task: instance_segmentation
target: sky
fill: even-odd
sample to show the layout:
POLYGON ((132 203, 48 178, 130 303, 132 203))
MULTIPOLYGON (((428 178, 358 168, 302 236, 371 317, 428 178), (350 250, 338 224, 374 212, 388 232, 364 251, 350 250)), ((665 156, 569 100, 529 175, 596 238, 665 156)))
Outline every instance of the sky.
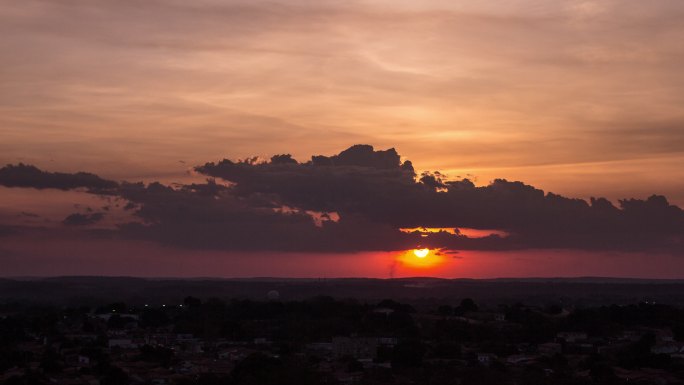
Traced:
POLYGON ((85 274, 159 276, 377 276, 431 275, 447 277, 548 276, 636 276, 682 278, 682 215, 677 206, 684 205, 684 36, 682 1, 536 1, 354 0, 350 1, 112 0, 25 0, 0 2, 0 63, 0 166, 22 164, 36 167, 0 169, 0 259, 4 276, 85 274), (402 254, 418 247, 431 247, 431 266, 416 265, 417 257, 402 254), (444 228, 444 233, 406 233, 399 228, 444 228), (291 162, 279 163, 278 154, 291 154, 291 162), (313 161, 323 154, 330 164, 313 161))

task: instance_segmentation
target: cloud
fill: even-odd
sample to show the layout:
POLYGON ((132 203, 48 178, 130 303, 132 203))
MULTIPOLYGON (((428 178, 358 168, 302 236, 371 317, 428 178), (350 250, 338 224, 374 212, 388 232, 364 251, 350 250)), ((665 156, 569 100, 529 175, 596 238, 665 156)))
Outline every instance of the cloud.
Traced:
MULTIPOLYGON (((619 200, 616 205, 604 198, 575 199, 544 191, 522 182, 497 179, 484 186, 476 186, 470 179, 450 180, 439 171, 416 174, 410 161, 403 160, 395 149, 377 150, 368 145, 355 145, 335 155, 315 155, 303 163, 282 152, 263 162, 256 157, 235 161, 226 159, 196 167, 196 171, 209 177, 206 182, 169 186, 159 183, 112 183, 91 174, 48 173, 31 166, 9 166, 4 169, 29 170, 29 181, 15 184, 40 188, 47 186, 89 186, 91 193, 113 194, 127 202, 126 207, 136 220, 118 223, 117 229, 103 232, 114 236, 158 242, 167 245, 190 249, 264 251, 344 252, 404 250, 419 247, 429 247, 447 252, 457 250, 501 250, 558 249, 632 251, 684 253, 684 212, 662 196, 654 195, 645 200, 629 199, 619 200), (470 237, 457 231, 405 233, 399 229, 420 227, 494 229, 501 233, 483 237, 470 237), (218 183, 214 178, 221 178, 229 183, 218 183)), ((74 213, 62 222, 67 225, 86 227, 101 220, 103 213, 74 213)))
POLYGON ((62 222, 64 225, 71 226, 82 226, 91 225, 96 223, 104 219, 104 214, 102 213, 83 214, 79 213, 73 213, 66 217, 62 222))
POLYGON ((274 194, 286 205, 319 211, 342 211, 346 213, 355 213, 374 219, 374 211, 386 207, 389 201, 406 198, 402 194, 422 193, 419 185, 415 184, 413 166, 407 161, 401 164, 399 154, 393 149, 382 151, 374 151, 373 147, 357 145, 330 157, 320 155, 314 156, 307 163, 257 163, 246 161, 235 162, 225 159, 217 163, 210 163, 197 167, 195 171, 237 183, 233 191, 239 196, 249 196, 255 194, 274 194))
POLYGON ((385 169, 390 170, 399 168, 403 171, 414 173, 413 167, 410 161, 400 162, 400 157, 394 148, 389 149, 384 151, 380 150, 376 151, 371 145, 354 145, 338 154, 329 157, 321 155, 311 157, 311 163, 315 166, 333 166, 337 167, 346 166, 352 166, 375 169, 385 169))
POLYGON ((15 165, 9 164, 0 169, 0 185, 8 187, 24 187, 40 189, 52 188, 63 190, 69 190, 79 188, 85 188, 96 191, 103 192, 109 190, 114 189, 118 186, 117 182, 103 179, 94 174, 84 172, 72 173, 50 172, 43 171, 34 166, 20 163, 15 165))
POLYGON ((255 193, 247 197, 234 196, 232 189, 217 185, 210 181, 206 184, 194 184, 177 190, 157 183, 148 184, 122 184, 121 196, 140 206, 136 214, 142 222, 122 224, 120 233, 133 239, 154 240, 168 245, 199 249, 291 251, 344 252, 375 250, 394 250, 412 247, 417 239, 416 235, 400 233, 390 226, 370 222, 361 216, 350 215, 336 222, 329 220, 317 223, 308 213, 296 210, 282 210, 275 196, 255 193))
POLYGON ((473 239, 456 234, 430 234, 422 240, 423 244, 439 247, 474 249, 568 248, 639 250, 649 249, 680 250, 684 227, 684 214, 680 208, 669 203, 665 197, 655 195, 645 200, 630 199, 620 200, 618 208, 604 198, 592 198, 589 202, 548 193, 521 182, 497 179, 485 186, 475 186, 470 180, 443 181, 441 173, 423 174, 417 182, 412 168, 403 168, 394 149, 388 150, 393 160, 380 167, 374 157, 384 157, 387 151, 374 151, 371 146, 354 146, 332 157, 314 156, 309 162, 284 164, 271 162, 259 163, 223 161, 197 167, 197 171, 235 183, 235 191, 237 195, 272 194, 286 204, 304 209, 336 211, 344 218, 348 215, 357 215, 376 223, 396 228, 431 227, 462 227, 503 230, 509 233, 508 237, 495 236, 473 239), (339 162, 353 153, 352 161, 339 162))

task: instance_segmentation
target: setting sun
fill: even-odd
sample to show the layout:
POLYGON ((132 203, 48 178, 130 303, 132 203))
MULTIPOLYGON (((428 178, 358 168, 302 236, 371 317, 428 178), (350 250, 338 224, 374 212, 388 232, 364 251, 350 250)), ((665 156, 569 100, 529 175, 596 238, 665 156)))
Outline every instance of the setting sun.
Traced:
POLYGON ((429 253, 429 249, 425 248, 423 249, 414 249, 413 252, 416 257, 421 258, 425 258, 429 253))
POLYGON ((428 268, 434 268, 442 265, 445 261, 444 257, 439 249, 420 248, 418 249, 409 249, 397 255, 397 261, 406 267, 423 269, 428 268))

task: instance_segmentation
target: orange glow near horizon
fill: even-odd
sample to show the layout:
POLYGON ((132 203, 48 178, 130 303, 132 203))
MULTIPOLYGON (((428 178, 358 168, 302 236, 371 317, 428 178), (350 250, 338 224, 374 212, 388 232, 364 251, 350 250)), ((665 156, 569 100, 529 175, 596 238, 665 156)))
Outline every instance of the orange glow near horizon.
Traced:
POLYGON ((432 250, 427 248, 422 248, 420 249, 414 249, 406 251, 398 255, 396 260, 402 264, 410 268, 416 268, 420 269, 433 268, 437 267, 443 264, 444 260, 443 255, 436 250, 432 250))

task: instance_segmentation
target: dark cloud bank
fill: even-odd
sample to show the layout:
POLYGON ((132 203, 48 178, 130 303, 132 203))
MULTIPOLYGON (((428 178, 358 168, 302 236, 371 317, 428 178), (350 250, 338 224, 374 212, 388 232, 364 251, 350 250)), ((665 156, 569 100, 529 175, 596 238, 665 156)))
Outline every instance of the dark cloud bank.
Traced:
POLYGON ((79 213, 73 213, 66 217, 62 222, 64 225, 73 226, 84 226, 94 224, 100 221, 104 218, 104 214, 102 213, 83 214, 79 213))
MULTIPOLYGON (((207 183, 172 188, 158 183, 149 184, 108 181, 92 174, 48 173, 27 165, 9 166, 0 169, 0 185, 57 189, 86 188, 92 193, 117 195, 131 202, 127 208, 134 210, 140 222, 121 224, 116 234, 130 238, 150 240, 181 247, 225 250, 257 250, 337 252, 410 249, 418 246, 462 250, 509 250, 543 248, 684 253, 684 213, 661 196, 654 195, 645 200, 631 199, 620 200, 617 206, 603 198, 592 198, 589 202, 545 192, 523 183, 498 179, 485 186, 477 187, 468 179, 454 181, 437 172, 416 175, 410 161, 402 162, 396 150, 376 151, 368 145, 356 145, 333 156, 313 156, 309 161, 300 163, 287 154, 273 156, 269 161, 262 162, 255 158, 238 161, 225 160, 196 167, 196 171, 209 177, 207 183), (423 237, 418 233, 403 233, 397 229, 415 227, 461 227, 503 230, 510 235, 474 238, 442 232, 423 237), (318 225, 313 224, 312 215, 318 217, 318 225), (228 181, 224 184, 215 183, 216 179, 228 181)), ((64 223, 86 225, 102 218, 74 218, 64 223)))
POLYGON ((104 192, 108 190, 115 189, 118 185, 116 182, 103 179, 96 175, 84 172, 73 173, 51 172, 43 171, 34 166, 20 163, 16 165, 8 165, 0 169, 0 185, 8 187, 27 187, 39 189, 43 189, 52 188, 62 190, 67 190, 79 188, 85 188, 95 192, 104 192))

